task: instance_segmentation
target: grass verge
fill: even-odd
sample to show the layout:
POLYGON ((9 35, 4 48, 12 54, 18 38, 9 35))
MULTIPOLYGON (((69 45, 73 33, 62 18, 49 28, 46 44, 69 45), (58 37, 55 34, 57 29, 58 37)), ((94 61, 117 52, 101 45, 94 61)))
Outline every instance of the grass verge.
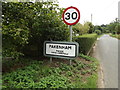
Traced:
POLYGON ((101 34, 96 37, 99 38, 105 34, 101 34))
MULTIPOLYGON (((64 61, 63 59, 53 60, 54 61, 50 64, 47 59, 43 61, 33 60, 28 62, 28 60, 26 61, 25 59, 21 62, 25 62, 29 63, 23 66, 25 67, 20 67, 19 64, 17 66, 20 68, 16 69, 11 69, 11 71, 9 72, 3 73, 2 82, 2 87, 5 88, 97 88, 97 84, 98 74, 97 76, 98 65, 99 65, 97 60, 96 59, 89 56, 86 56, 82 54, 79 57, 72 61, 72 65, 68 65, 69 61, 67 60, 64 61), (63 61, 63 63, 62 64, 59 60, 63 61)), ((15 68, 14 64, 11 68, 13 67, 15 68)))
POLYGON ((110 36, 117 38, 120 40, 120 34, 110 34, 110 36))

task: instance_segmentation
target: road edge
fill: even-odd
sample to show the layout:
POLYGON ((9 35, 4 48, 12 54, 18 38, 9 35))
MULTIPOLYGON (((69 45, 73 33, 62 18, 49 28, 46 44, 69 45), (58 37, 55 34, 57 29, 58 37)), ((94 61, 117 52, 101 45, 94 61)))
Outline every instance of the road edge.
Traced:
POLYGON ((105 88, 104 81, 104 75, 102 65, 100 63, 98 70, 98 88, 105 88))
MULTIPOLYGON (((102 66, 102 65, 99 61, 98 72, 98 79, 97 84, 98 88, 105 88, 105 87, 104 74, 102 66)), ((95 43, 93 47, 92 46, 93 51, 94 53, 94 51, 96 47, 97 43, 95 43)), ((100 39, 98 37, 96 42, 100 39)), ((94 57, 94 55, 92 52, 92 57, 94 57)))

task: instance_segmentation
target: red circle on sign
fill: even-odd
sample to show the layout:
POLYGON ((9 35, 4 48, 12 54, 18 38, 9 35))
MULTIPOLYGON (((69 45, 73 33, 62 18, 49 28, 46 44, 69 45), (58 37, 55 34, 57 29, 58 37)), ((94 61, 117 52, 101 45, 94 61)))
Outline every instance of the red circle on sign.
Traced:
POLYGON ((77 23, 78 23, 78 22, 80 19, 80 11, 75 7, 71 6, 71 7, 66 8, 63 13, 62 16, 64 22, 68 25, 73 25, 77 23), (66 16, 64 15, 68 9, 75 9, 77 12, 78 13, 78 17, 76 21, 72 23, 67 22, 64 17, 66 16))

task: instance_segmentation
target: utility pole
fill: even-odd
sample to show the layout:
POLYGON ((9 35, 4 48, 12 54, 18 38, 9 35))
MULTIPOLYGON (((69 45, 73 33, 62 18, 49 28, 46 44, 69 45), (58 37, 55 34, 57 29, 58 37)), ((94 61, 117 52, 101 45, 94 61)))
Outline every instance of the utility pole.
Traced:
POLYGON ((120 0, 118 3, 118 22, 120 22, 120 0))
POLYGON ((91 24, 92 22, 92 13, 91 15, 91 24))

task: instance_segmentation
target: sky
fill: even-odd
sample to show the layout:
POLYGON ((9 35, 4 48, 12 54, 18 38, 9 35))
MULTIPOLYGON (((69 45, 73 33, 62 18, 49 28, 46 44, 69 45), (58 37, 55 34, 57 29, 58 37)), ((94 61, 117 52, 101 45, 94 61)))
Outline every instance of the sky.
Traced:
POLYGON ((95 26, 96 25, 108 24, 114 20, 116 19, 114 18, 118 18, 118 3, 120 0, 58 0, 60 8, 61 7, 66 8, 72 6, 77 7, 79 9, 80 13, 80 20, 79 22, 83 24, 84 22, 89 21, 91 22, 91 13, 92 15, 92 22, 95 26))

